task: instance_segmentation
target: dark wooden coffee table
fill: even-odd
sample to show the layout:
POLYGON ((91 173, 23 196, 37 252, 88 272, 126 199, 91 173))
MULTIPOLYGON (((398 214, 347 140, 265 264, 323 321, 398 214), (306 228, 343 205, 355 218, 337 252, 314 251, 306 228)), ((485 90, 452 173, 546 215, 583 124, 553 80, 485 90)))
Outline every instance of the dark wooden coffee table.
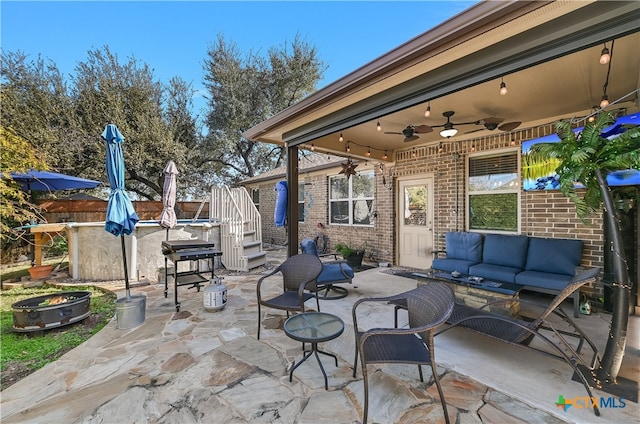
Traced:
POLYGON ((337 357, 333 354, 322 351, 318 349, 318 343, 331 340, 336 338, 342 334, 344 330, 344 324, 343 320, 336 316, 328 313, 320 312, 305 312, 293 316, 287 319, 284 324, 284 331, 286 335, 295 340, 305 343, 310 343, 312 347, 310 351, 305 351, 305 356, 290 369, 290 381, 291 383, 294 370, 314 353, 324 377, 325 389, 328 390, 328 378, 320 359, 318 353, 333 357, 335 361, 336 366, 338 366, 337 357))

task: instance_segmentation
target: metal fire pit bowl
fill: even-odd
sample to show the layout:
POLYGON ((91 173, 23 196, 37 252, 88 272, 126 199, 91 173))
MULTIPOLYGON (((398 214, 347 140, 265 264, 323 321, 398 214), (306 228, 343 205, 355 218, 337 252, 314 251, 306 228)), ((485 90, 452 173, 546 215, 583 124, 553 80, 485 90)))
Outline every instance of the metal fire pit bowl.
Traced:
POLYGON ((71 324, 82 320, 89 316, 90 312, 90 302, 91 292, 87 291, 74 291, 64 292, 34 297, 19 301, 12 304, 13 314, 13 330, 17 332, 22 332, 41 331, 71 324))

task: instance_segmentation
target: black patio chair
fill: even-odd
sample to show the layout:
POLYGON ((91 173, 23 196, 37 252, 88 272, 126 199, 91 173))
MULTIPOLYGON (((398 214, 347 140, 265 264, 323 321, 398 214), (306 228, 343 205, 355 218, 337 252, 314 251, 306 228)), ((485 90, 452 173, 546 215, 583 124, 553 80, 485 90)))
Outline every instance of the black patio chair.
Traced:
POLYGON ((260 339, 261 315, 261 306, 287 311, 287 317, 294 311, 305 312, 305 302, 314 297, 316 298, 317 310, 320 311, 319 300, 315 294, 316 290, 315 280, 322 270, 322 264, 319 258, 312 255, 300 254, 288 258, 270 273, 261 277, 257 283, 258 323, 257 339, 260 339), (273 275, 281 273, 282 286, 283 290, 281 294, 268 298, 263 298, 262 287, 267 281, 273 283, 276 277, 273 275))
POLYGON ((449 423, 448 414, 444 395, 440 383, 436 368, 434 349, 434 334, 436 329, 445 322, 452 312, 454 305, 454 294, 451 288, 443 283, 434 283, 419 287, 410 291, 393 296, 380 298, 366 298, 356 301, 352 309, 356 346, 353 376, 356 377, 358 355, 361 359, 364 387, 364 399, 363 424, 367 423, 368 409, 368 383, 367 364, 394 363, 417 364, 419 373, 420 381, 424 383, 422 365, 430 365, 432 370, 433 378, 439 394, 444 413, 445 421, 449 423), (409 328, 375 328, 364 331, 359 329, 357 319, 357 308, 365 302, 380 302, 389 303, 400 299, 404 300, 407 307, 409 318, 409 328))
POLYGON ((334 260, 322 260, 322 271, 316 280, 318 292, 324 291, 323 299, 330 300, 343 298, 348 295, 348 289, 338 286, 334 284, 347 283, 351 284, 355 274, 352 268, 348 265, 346 260, 338 260, 336 254, 329 253, 323 254, 318 253, 316 242, 310 238, 304 238, 300 244, 301 251, 306 254, 314 255, 322 259, 333 255, 334 260))
MULTIPOLYGON (((600 355, 596 346, 568 315, 559 306, 578 289, 588 283, 595 283, 600 272, 600 268, 591 268, 578 273, 566 287, 547 305, 520 299, 521 306, 526 305, 536 307, 539 312, 531 321, 491 312, 486 309, 508 301, 503 300, 489 303, 478 309, 464 305, 457 304, 448 320, 451 325, 436 333, 436 336, 456 327, 461 327, 469 329, 501 341, 531 349, 564 360, 569 364, 584 386, 590 398, 593 396, 589 383, 577 363, 592 371, 600 359, 600 355), (585 341, 589 344, 593 351, 593 355, 589 363, 583 360, 580 353, 585 341), (552 348, 557 354, 530 346, 531 341, 536 337, 552 348), (570 331, 562 329, 549 320, 550 316, 556 316, 571 327, 570 331), (564 336, 570 336, 578 338, 578 344, 575 349, 564 336), (541 330, 550 331, 558 343, 554 342, 550 337, 541 332, 541 330)), ((593 407, 596 416, 601 415, 597 406, 594 402, 593 407)), ((401 303, 395 302, 396 307, 401 303)))

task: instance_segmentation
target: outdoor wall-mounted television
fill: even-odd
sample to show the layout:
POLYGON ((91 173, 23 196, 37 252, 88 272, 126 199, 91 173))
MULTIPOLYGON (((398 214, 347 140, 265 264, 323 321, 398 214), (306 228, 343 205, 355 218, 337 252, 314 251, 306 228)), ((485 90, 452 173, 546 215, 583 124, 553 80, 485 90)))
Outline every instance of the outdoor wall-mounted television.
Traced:
MULTIPOLYGON (((525 191, 536 190, 550 190, 559 189, 558 175, 555 172, 556 164, 552 162, 542 163, 533 162, 525 159, 532 145, 540 143, 559 142, 560 138, 555 134, 522 142, 522 149, 523 163, 522 167, 523 177, 523 188, 525 191)), ((607 177, 607 181, 610 186, 640 185, 640 170, 632 169, 627 169, 611 172, 607 177)), ((636 113, 617 118, 615 124, 605 129, 604 132, 608 132, 618 125, 640 125, 640 113, 636 113)), ((576 132, 582 131, 582 127, 574 130, 576 132)))

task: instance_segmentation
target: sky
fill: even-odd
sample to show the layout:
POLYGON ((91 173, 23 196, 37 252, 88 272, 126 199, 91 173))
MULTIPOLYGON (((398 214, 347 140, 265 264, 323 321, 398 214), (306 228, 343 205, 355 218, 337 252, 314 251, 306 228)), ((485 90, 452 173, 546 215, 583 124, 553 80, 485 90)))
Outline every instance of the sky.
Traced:
MULTIPOLYGON (((0 5, 0 46, 4 52, 23 52, 35 61, 39 56, 52 61, 65 76, 73 75, 76 65, 87 60, 87 52, 108 46, 122 65, 132 58, 149 65, 156 80, 166 83, 175 75, 190 83, 196 92, 203 93, 203 66, 209 48, 216 42, 218 35, 223 35, 226 41, 235 43, 242 55, 249 52, 266 55, 270 47, 282 47, 298 36, 316 48, 320 58, 328 67, 317 88, 322 88, 413 38, 429 30, 473 5, 477 1, 301 1, 62 1, 13 1, 1 0, 0 5)), ((199 93, 193 100, 196 113, 207 104, 199 93)))

